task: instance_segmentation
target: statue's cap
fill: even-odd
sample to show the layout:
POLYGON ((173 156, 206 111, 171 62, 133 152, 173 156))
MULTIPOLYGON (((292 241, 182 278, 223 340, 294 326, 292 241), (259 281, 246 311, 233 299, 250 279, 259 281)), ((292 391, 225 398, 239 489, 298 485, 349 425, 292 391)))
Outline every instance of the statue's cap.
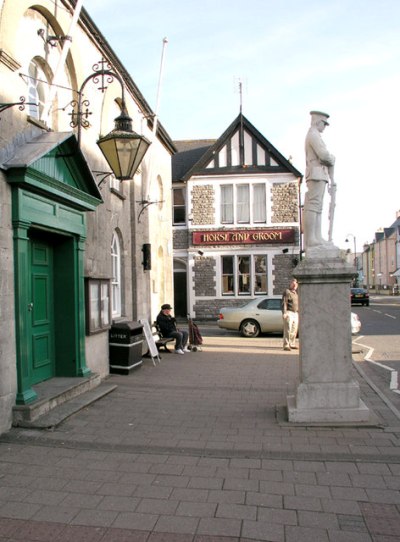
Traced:
POLYGON ((321 120, 327 125, 329 125, 329 123, 327 121, 328 117, 329 119, 329 114, 319 111, 310 111, 310 115, 312 116, 312 120, 318 121, 321 120))
POLYGON ((310 114, 313 121, 317 122, 320 120, 324 121, 324 123, 328 126, 329 126, 329 122, 328 121, 329 117, 328 113, 324 113, 321 111, 310 111, 310 114))

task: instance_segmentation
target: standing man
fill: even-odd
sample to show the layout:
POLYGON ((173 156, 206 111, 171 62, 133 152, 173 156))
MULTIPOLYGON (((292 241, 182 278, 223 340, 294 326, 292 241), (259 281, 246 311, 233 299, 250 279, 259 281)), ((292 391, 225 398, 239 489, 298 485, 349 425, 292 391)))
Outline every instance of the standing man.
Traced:
POLYGON ((283 321, 283 350, 288 351, 299 348, 295 345, 298 328, 298 297, 297 290, 298 284, 296 279, 292 279, 288 288, 284 290, 282 297, 281 305, 283 321))
POLYGON ((327 119, 330 118, 328 114, 317 111, 311 111, 311 126, 307 134, 305 142, 306 164, 306 177, 307 191, 305 196, 303 217, 304 237, 306 252, 308 248, 328 246, 333 244, 322 238, 321 231, 321 225, 324 193, 326 185, 330 183, 328 189, 332 197, 336 186, 334 182, 334 171, 335 157, 329 153, 322 139, 321 134, 328 125, 327 119))
POLYGON ((186 347, 188 340, 188 332, 183 330, 178 330, 176 326, 176 319, 171 316, 171 312, 172 308, 170 304, 164 304, 161 306, 161 310, 157 317, 156 321, 159 327, 161 334, 165 337, 170 337, 175 338, 175 353, 179 354, 183 354, 190 351, 186 347))

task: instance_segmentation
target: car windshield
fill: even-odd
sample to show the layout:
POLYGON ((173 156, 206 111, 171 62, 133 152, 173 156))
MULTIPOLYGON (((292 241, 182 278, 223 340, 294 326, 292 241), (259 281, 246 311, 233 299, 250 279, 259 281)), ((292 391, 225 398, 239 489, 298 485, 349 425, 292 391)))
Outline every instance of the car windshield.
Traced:
POLYGON ((364 289, 360 288, 352 288, 351 291, 353 293, 364 293, 365 291, 364 289))

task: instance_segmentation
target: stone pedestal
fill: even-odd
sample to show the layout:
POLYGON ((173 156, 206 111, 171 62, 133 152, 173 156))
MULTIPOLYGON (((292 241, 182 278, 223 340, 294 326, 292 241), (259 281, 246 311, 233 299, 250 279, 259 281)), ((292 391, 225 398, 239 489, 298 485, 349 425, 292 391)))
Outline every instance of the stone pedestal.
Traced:
POLYGON ((338 256, 333 257, 328 253, 318 257, 306 258, 296 267, 294 275, 299 282, 299 332, 300 354, 300 382, 295 396, 288 396, 288 414, 289 422, 306 423, 348 423, 369 422, 370 411, 361 400, 358 382, 352 378, 352 372, 350 284, 354 274, 353 268, 338 256))

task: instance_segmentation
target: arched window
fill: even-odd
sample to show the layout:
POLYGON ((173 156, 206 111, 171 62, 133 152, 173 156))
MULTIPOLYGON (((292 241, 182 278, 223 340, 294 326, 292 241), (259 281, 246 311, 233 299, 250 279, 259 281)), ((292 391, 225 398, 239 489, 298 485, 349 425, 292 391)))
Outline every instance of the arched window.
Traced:
POLYGON ((112 240, 111 248, 112 270, 112 316, 117 317, 121 316, 121 251, 119 238, 116 232, 114 232, 112 240))
POLYGON ((35 59, 31 61, 29 67, 28 90, 28 100, 26 101, 39 105, 29 105, 29 115, 34 118, 41 120, 48 95, 49 84, 48 86, 48 79, 43 68, 40 64, 39 59, 35 59))

